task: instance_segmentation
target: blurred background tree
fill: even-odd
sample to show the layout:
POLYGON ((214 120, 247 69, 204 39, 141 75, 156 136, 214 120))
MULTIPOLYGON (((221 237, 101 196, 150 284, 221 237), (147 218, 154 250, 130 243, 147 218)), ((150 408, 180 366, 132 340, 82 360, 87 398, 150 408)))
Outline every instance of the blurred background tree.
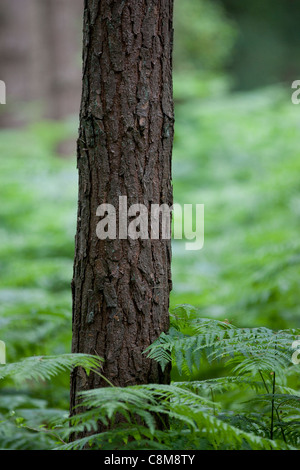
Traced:
MULTIPOLYGON (((173 160, 173 177, 175 203, 205 203, 205 245, 200 252, 184 251, 184 241, 174 240, 172 265, 173 287, 170 305, 192 304, 198 316, 235 322, 239 326, 268 326, 275 329, 299 326, 300 243, 299 238, 300 197, 299 188, 299 108, 291 103, 291 82, 300 78, 299 35, 300 2, 293 0, 175 0, 174 92, 176 121, 173 160)), ((6 341, 8 363, 30 355, 65 353, 71 350, 71 301, 70 282, 72 274, 77 197, 77 177, 75 156, 81 83, 82 0, 1 0, 0 77, 7 84, 7 105, 0 105, 0 224, 0 339, 6 341), (70 159, 58 158, 58 146, 61 153, 69 155, 70 159), (67 141, 72 145, 61 150, 61 143, 67 141)), ((68 409, 69 381, 64 379, 43 390, 44 402, 34 406, 42 407, 43 418, 54 404, 62 410, 68 409)), ((11 411, 12 392, 5 390, 10 397, 0 410, 0 419, 11 411)), ((197 376, 223 373, 204 366, 197 376)), ((22 395, 23 407, 29 406, 26 397, 33 393, 30 387, 22 395)), ((16 445, 16 433, 12 428, 11 443, 0 444, 7 447, 16 445)))
POLYGON ((300 3, 294 0, 279 0, 275 2, 271 0, 252 0, 248 2, 242 2, 238 0, 221 0, 228 18, 233 19, 238 26, 239 31, 236 44, 230 62, 230 66, 226 69, 235 77, 235 89, 242 90, 258 87, 275 83, 291 83, 300 73, 300 63, 298 59, 300 44, 299 28, 300 8, 300 3))
POLYGON ((79 112, 79 108, 81 84, 81 29, 83 4, 81 0, 2 0, 0 8, 0 67, 1 79, 7 84, 7 106, 1 108, 0 119, 1 128, 24 124, 36 119, 44 118, 55 119, 63 119, 79 112))
MULTIPOLYGON (((177 0, 175 7, 175 43, 174 48, 175 92, 178 98, 195 93, 202 96, 214 89, 221 90, 229 86, 234 90, 244 90, 281 82, 289 82, 300 74, 300 65, 296 59, 300 44, 298 22, 300 15, 300 3, 292 0, 264 1, 255 0, 245 3, 238 0, 177 0), (223 76, 223 82, 213 81, 223 76)), ((41 118, 59 119, 78 114, 81 89, 81 40, 83 0, 2 0, 0 10, 0 63, 1 79, 7 83, 7 106, 0 109, 0 127, 7 127, 41 118)))
POLYGON ((204 0, 186 0, 182 1, 177 1, 174 28, 175 33, 174 52, 174 62, 175 72, 189 71, 223 72, 224 68, 230 59, 237 32, 234 22, 227 17, 226 12, 221 3, 211 2, 204 0))
POLYGON ((296 60, 300 46, 300 40, 298 29, 300 14, 300 3, 293 0, 279 0, 275 2, 271 0, 244 2, 237 0, 177 0, 176 4, 175 27, 175 46, 174 50, 175 72, 182 74, 206 72, 230 75, 232 85, 234 90, 245 90, 281 82, 287 83, 295 79, 300 73, 300 63, 296 60))

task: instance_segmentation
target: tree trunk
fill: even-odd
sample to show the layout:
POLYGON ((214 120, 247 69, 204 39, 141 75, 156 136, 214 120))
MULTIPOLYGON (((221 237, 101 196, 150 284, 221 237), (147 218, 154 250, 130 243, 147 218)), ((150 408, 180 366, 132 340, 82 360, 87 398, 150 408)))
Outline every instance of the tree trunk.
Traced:
MULTIPOLYGON (((144 204, 150 212, 151 204, 172 204, 171 161, 173 134, 172 60, 172 36, 173 0, 155 0, 103 1, 86 0, 84 15, 83 86, 78 147, 79 194, 74 275, 72 283, 73 301, 73 335, 72 352, 96 354, 105 359, 102 373, 116 386, 127 386, 137 384, 169 382, 169 371, 163 373, 157 363, 149 360, 143 352, 163 332, 169 329, 169 295, 171 287, 171 251, 170 240, 159 239, 137 240, 129 239, 103 240, 97 239, 96 228, 99 219, 96 215, 97 206, 105 202, 116 207, 118 217, 119 196, 128 196, 128 206, 138 203, 144 204)), ((75 395, 80 391, 108 385, 98 376, 93 374, 88 377, 79 369, 73 372, 71 380, 71 408, 76 404, 75 395)))

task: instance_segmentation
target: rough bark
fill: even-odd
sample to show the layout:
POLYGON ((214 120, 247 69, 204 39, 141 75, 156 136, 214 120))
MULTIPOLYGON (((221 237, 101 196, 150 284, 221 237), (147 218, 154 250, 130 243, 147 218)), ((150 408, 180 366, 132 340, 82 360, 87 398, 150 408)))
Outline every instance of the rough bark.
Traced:
MULTIPOLYGON (((78 145, 79 194, 74 274, 72 283, 73 299, 73 336, 72 351, 99 355, 105 360, 102 373, 116 386, 151 383, 169 383, 169 372, 162 373, 157 363, 149 360, 143 352, 162 332, 167 332, 169 325, 169 295, 171 287, 171 251, 170 240, 108 240, 99 240, 96 235, 96 226, 99 221, 95 211, 100 204, 109 203, 118 208, 119 196, 128 196, 128 206, 141 202, 150 210, 151 204, 172 204, 171 159, 173 136, 172 62, 172 30, 173 0, 133 0, 123 1, 101 0, 86 0, 84 15, 83 84, 78 145)), ((96 375, 87 376, 78 368, 71 376, 71 408, 76 403, 75 394, 80 391, 108 385, 96 375)))

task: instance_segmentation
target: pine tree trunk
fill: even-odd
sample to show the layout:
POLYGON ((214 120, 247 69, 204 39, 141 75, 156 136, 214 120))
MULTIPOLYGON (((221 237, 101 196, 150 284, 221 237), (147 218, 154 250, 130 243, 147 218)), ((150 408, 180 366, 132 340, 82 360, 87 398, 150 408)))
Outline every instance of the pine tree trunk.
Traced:
MULTIPOLYGON (((171 251, 170 240, 134 240, 130 239, 98 240, 95 228, 99 220, 95 212, 101 203, 111 203, 117 210, 120 196, 128 196, 128 206, 141 202, 150 210, 150 204, 172 204, 171 161, 173 134, 172 60, 172 26, 173 0, 156 0, 102 1, 86 0, 84 16, 83 85, 78 146, 79 194, 74 277, 72 282, 73 300, 73 335, 72 352, 96 354, 105 359, 102 373, 116 386, 151 383, 169 383, 169 371, 162 372, 157 363, 149 360, 143 352, 162 332, 167 332, 169 325, 169 295, 171 287, 171 251)), ((80 391, 108 385, 97 375, 88 376, 80 370, 74 370, 71 380, 71 408, 76 403, 75 394, 80 391)))

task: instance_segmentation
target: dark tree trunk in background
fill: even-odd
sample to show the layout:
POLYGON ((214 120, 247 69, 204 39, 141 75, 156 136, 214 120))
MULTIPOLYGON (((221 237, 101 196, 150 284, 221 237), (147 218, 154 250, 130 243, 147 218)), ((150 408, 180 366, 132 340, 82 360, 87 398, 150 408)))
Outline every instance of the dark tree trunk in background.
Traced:
POLYGON ((9 127, 19 124, 20 119, 18 105, 23 102, 31 100, 34 92, 34 73, 32 59, 34 28, 32 28, 32 13, 31 4, 28 3, 27 8, 24 8, 24 0, 2 0, 0 8, 0 79, 6 83, 7 99, 7 104, 1 108, 0 121, 1 126, 9 127))
MULTIPOLYGON (((169 383, 169 372, 162 373, 156 362, 148 360, 143 352, 162 332, 167 332, 169 325, 169 295, 171 287, 171 276, 170 272, 171 252, 170 240, 99 240, 96 235, 96 226, 99 221, 95 211, 100 204, 109 203, 118 208, 119 196, 128 196, 128 206, 142 202, 149 210, 152 203, 172 205, 171 162, 173 131, 172 67, 171 62, 173 32, 172 27, 173 0, 153 0, 103 1, 86 0, 84 16, 83 88, 78 145, 79 197, 73 287, 73 352, 95 354, 105 359, 102 373, 116 386, 151 383, 169 383)), ((75 394, 80 391, 108 385, 97 375, 87 377, 79 370, 75 370, 71 379, 71 408, 76 403, 75 394)))
POLYGON ((81 28, 81 21, 83 9, 83 0, 37 0, 40 13, 40 26, 42 30, 45 44, 44 53, 44 78, 47 83, 45 97, 47 101, 46 117, 54 119, 62 119, 68 115, 73 114, 78 114, 80 105, 80 91, 81 83, 80 62, 81 56, 80 51, 82 39, 81 28))
POLYGON ((83 7, 83 0, 1 0, 0 13, 0 80, 5 81, 7 92, 7 104, 1 108, 0 123, 2 127, 6 127, 25 124, 35 118, 41 118, 62 119, 70 115, 78 115, 80 103, 81 78, 80 63, 80 50, 82 38, 81 23, 83 7))

